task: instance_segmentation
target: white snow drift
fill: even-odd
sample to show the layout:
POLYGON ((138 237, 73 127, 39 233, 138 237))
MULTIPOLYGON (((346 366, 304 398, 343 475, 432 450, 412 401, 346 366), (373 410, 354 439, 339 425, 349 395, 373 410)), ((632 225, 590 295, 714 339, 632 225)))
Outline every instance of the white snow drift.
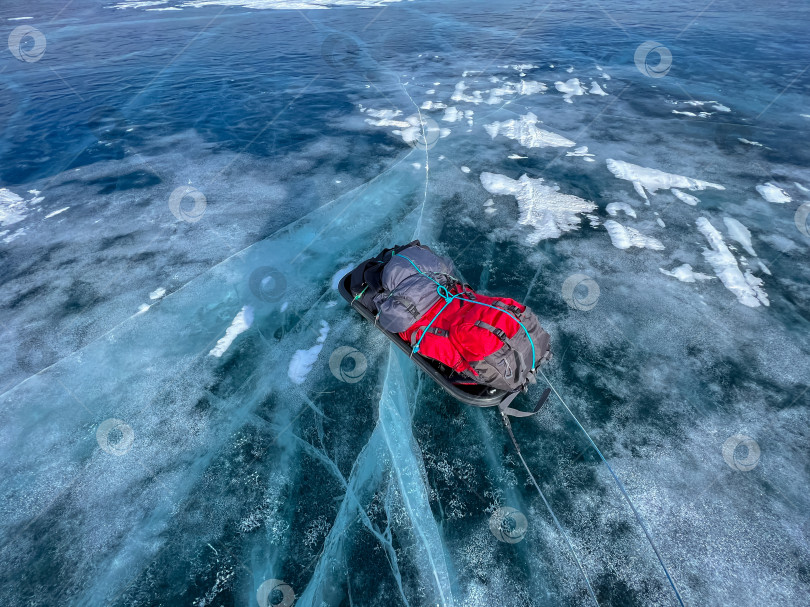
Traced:
POLYGON ((209 355, 220 358, 231 345, 238 335, 247 330, 252 324, 254 316, 252 306, 244 306, 236 316, 226 331, 226 333, 217 343, 213 349, 209 351, 209 355))
MULTIPOLYGON (((661 189, 682 188, 692 190, 704 190, 708 188, 713 188, 719 190, 725 190, 724 186, 717 184, 674 174, 613 159, 606 159, 607 169, 617 178, 630 181, 639 195, 648 201, 647 192, 654 194, 661 189)), ((689 203, 676 193, 676 196, 689 203)))
POLYGON ((744 274, 739 267, 736 259, 725 243, 720 232, 716 230, 707 218, 699 217, 696 222, 698 229, 707 239, 711 249, 704 249, 703 255, 713 268, 715 273, 727 289, 735 295, 740 303, 750 307, 769 306, 768 296, 762 288, 762 280, 756 277, 747 269, 744 274))
POLYGON ((541 129, 536 126, 538 119, 536 115, 530 112, 516 120, 509 120, 501 122, 496 122, 483 126, 493 139, 500 134, 510 139, 516 140, 525 147, 573 147, 576 143, 556 133, 541 129))
POLYGON ((612 243, 615 247, 624 250, 633 247, 642 248, 646 248, 654 250, 663 250, 665 247, 661 242, 654 238, 643 234, 634 228, 624 226, 613 220, 605 220, 604 225, 608 232, 612 243))
POLYGON ((526 240, 533 245, 544 239, 557 238, 565 232, 579 229, 581 220, 580 213, 587 213, 597 208, 595 204, 576 196, 560 193, 558 186, 545 185, 543 178, 531 179, 525 174, 516 180, 503 175, 485 172, 479 176, 483 187, 492 194, 510 195, 516 197, 519 207, 519 224, 532 227, 533 231, 526 240))

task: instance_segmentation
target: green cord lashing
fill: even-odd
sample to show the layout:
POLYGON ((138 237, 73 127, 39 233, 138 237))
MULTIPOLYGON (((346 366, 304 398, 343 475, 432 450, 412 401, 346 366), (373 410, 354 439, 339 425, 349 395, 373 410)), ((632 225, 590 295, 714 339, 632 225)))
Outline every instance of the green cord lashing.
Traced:
POLYGON ((358 294, 354 297, 354 301, 359 300, 366 290, 368 289, 369 285, 365 285, 367 286, 358 294))

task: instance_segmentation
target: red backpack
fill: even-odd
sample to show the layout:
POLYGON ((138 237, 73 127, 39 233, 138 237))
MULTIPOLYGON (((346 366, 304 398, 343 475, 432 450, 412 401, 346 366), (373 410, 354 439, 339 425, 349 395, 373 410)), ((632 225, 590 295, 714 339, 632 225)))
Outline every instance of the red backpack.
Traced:
POLYGON ((463 288, 459 285, 450 291, 450 295, 458 295, 448 304, 444 298, 435 303, 417 322, 399 335, 414 347, 418 344, 418 353, 438 361, 480 383, 506 390, 516 390, 532 379, 535 366, 549 355, 550 336, 542 328, 531 310, 511 298, 488 297, 463 288))

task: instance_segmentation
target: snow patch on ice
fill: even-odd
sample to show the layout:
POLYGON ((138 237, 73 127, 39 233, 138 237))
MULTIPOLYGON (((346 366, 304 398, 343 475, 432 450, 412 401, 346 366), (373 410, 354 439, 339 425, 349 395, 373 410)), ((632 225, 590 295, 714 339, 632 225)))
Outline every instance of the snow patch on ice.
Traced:
POLYGON ((457 109, 457 108, 452 106, 447 108, 446 107, 444 114, 442 118, 443 121, 454 122, 458 121, 461 117, 461 113, 457 109))
POLYGON ((646 248, 654 250, 662 250, 665 248, 663 244, 655 238, 644 235, 634 228, 624 226, 613 220, 606 220, 604 224, 609 234, 612 244, 617 248, 624 250, 633 247, 642 248, 646 248))
POLYGON ((69 209, 70 207, 68 206, 52 212, 48 214, 44 217, 45 219, 50 218, 59 214, 69 209))
POLYGON ((691 206, 697 205, 700 201, 698 198, 694 196, 681 191, 676 188, 671 188, 671 192, 680 200, 685 203, 691 206))
POLYGON ((747 269, 744 275, 739 267, 736 259, 725 243, 721 235, 714 227, 706 217, 699 217, 696 223, 699 231, 706 237, 711 249, 704 249, 703 254, 724 286, 735 295, 740 303, 749 307, 768 306, 769 302, 767 295, 762 288, 762 280, 756 277, 747 269))
POLYGON ((541 129, 536 126, 538 119, 536 115, 530 112, 516 120, 513 119, 501 122, 494 122, 483 127, 493 139, 500 134, 510 139, 516 140, 525 147, 573 147, 576 143, 556 133, 541 129))
POLYGON ((573 103, 572 96, 579 96, 585 94, 585 93, 578 78, 572 78, 565 82, 559 81, 555 82, 555 88, 564 94, 564 98, 567 103, 573 103))
POLYGON ((451 96, 451 100, 458 102, 467 102, 477 104, 481 103, 483 100, 480 91, 474 91, 472 95, 467 95, 465 92, 468 87, 463 80, 456 84, 453 95, 451 96))
POLYGON ((593 162, 594 154, 588 153, 588 146, 581 146, 576 148, 572 151, 566 152, 566 157, 583 157, 586 161, 593 162))
POLYGON ((752 245, 751 234, 747 227, 737 220, 730 217, 724 217, 723 219, 730 237, 737 242, 742 245, 749 255, 753 256, 757 255, 752 245))
POLYGON ((166 289, 162 287, 160 287, 155 290, 149 294, 149 299, 154 300, 162 298, 166 293, 166 289))
POLYGON ((558 186, 544 185, 544 178, 531 179, 525 174, 516 180, 499 174, 485 172, 480 175, 481 184, 489 193, 515 196, 519 206, 519 224, 529 226, 534 229, 526 241, 531 245, 537 244, 540 240, 559 237, 565 232, 579 229, 581 220, 580 213, 587 213, 596 209, 596 204, 575 196, 561 193, 558 186))
POLYGON ((703 190, 707 188, 712 188, 725 191, 725 186, 674 174, 613 159, 606 159, 607 167, 617 178, 630 181, 636 190, 644 199, 648 200, 645 190, 653 195, 660 189, 683 188, 691 190, 703 190))
POLYGON ((760 260, 757 260, 760 268, 764 273, 770 276, 772 274, 768 267, 767 267, 765 263, 760 260))
POLYGON ((439 102, 434 102, 431 100, 427 100, 422 104, 421 109, 426 110, 436 110, 445 109, 448 107, 445 103, 439 102))
POLYGON ((606 205, 606 210, 610 216, 616 216, 619 211, 623 212, 632 217, 635 218, 637 217, 636 213, 632 206, 627 203, 621 202, 613 202, 606 205))
POLYGON ((225 335, 220 339, 212 350, 208 354, 215 357, 221 357, 231 345, 238 335, 247 330, 252 324, 254 316, 252 307, 245 305, 234 318, 227 330, 225 335))
POLYGON ((513 64, 511 65, 504 65, 498 66, 504 68, 510 68, 516 71, 523 72, 533 69, 539 68, 538 66, 533 64, 513 64))
POLYGON ((669 271, 659 267, 660 272, 666 275, 674 277, 683 282, 692 283, 696 282, 696 280, 710 280, 715 278, 715 277, 693 271, 691 264, 684 264, 669 271))
POLYGON ((25 199, 7 188, 0 188, 0 226, 6 226, 15 224, 25 219, 32 206, 41 202, 45 198, 36 196, 39 192, 35 190, 30 191, 34 196, 29 199, 25 199))
POLYGON ((541 82, 535 81, 520 80, 516 85, 516 93, 522 96, 535 94, 544 92, 548 89, 547 85, 541 82))
POLYGON ((329 323, 321 319, 321 326, 320 333, 315 345, 308 349, 304 350, 296 350, 293 355, 288 368, 288 376, 291 381, 296 384, 302 384, 311 370, 319 355, 330 329, 329 323))
POLYGON ((26 228, 22 228, 10 234, 9 235, 9 230, 3 230, 0 234, 3 238, 3 243, 10 243, 22 236, 26 234, 26 228))
POLYGON ((606 96, 608 95, 596 81, 592 81, 590 90, 588 92, 593 95, 606 96))
POLYGON ((503 103, 505 97, 516 95, 522 96, 526 96, 545 92, 548 88, 546 84, 536 81, 521 80, 517 82, 504 81, 501 86, 493 88, 488 91, 490 96, 486 101, 487 104, 492 105, 503 103))
POLYGON ((450 133, 450 129, 443 128, 423 122, 418 115, 413 115, 408 117, 401 124, 405 126, 399 129, 391 130, 392 134, 400 136, 404 142, 410 145, 414 145, 423 135, 427 141, 434 141, 439 138, 446 138, 450 133), (435 136, 438 131, 438 137, 435 136))
POLYGON ((783 204, 792 201, 791 197, 782 189, 769 182, 762 185, 757 185, 756 189, 765 200, 772 203, 783 204))

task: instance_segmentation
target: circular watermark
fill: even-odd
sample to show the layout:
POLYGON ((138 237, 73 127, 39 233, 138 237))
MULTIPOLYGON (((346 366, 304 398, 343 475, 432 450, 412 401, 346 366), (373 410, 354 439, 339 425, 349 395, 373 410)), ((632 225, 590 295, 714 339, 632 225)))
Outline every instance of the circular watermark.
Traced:
POLYGON ((277 302, 282 299, 286 291, 287 283, 285 276, 276 268, 269 266, 263 266, 253 270, 249 278, 249 287, 254 296, 261 301, 269 303, 277 302))
POLYGON ((562 286, 562 294, 563 298, 569 307, 579 310, 588 311, 594 308, 600 296, 600 290, 598 285, 595 280, 584 274, 577 273, 570 276, 565 280, 562 286))
POLYGON ((810 237, 810 228, 808 225, 808 219, 810 216, 810 202, 802 204, 798 207, 794 216, 794 221, 797 228, 804 236, 810 237))
POLYGON ((441 137, 441 128, 436 121, 429 117, 418 114, 413 114, 404 120, 412 126, 402 130, 402 136, 406 143, 412 147, 422 150, 428 150, 433 148, 441 137))
POLYGON ((33 337, 20 344, 17 348, 16 357, 18 366, 22 371, 32 374, 36 374, 55 363, 58 359, 58 353, 52 348, 40 337, 33 337))
POLYGON ((511 507, 499 507, 492 515, 489 520, 489 527, 494 536, 500 541, 507 543, 514 544, 520 542, 525 536, 528 526, 527 518, 519 511, 511 507))
POLYGON ((341 381, 348 383, 356 383, 362 380, 364 376, 368 366, 366 357, 358 350, 350 346, 342 346, 333 351, 329 360, 329 366, 334 377, 341 381))
POLYGON ((207 203, 206 197, 199 190, 189 185, 177 187, 170 196, 169 201, 169 207, 172 213, 177 219, 190 223, 195 223, 201 219, 206 209, 207 203), (190 197, 193 202, 193 207, 190 209, 183 207, 183 201, 186 197, 190 197))
POLYGON ((43 33, 32 26, 24 25, 15 28, 10 34, 8 40, 8 48, 16 59, 25 62, 37 62, 43 57, 46 47, 46 39, 43 33), (25 41, 30 38, 33 42, 32 47, 25 41))
POLYGON ((360 62, 361 50, 356 41, 347 35, 339 33, 335 33, 326 37, 321 45, 321 55, 327 65, 332 68, 338 70, 353 71, 357 70, 360 62))
POLYGON ((672 65, 672 54, 668 48, 654 41, 645 41, 637 47, 634 56, 634 62, 638 70, 643 74, 649 77, 656 78, 660 78, 667 75, 672 65), (651 53, 657 54, 658 60, 658 64, 652 65, 648 60, 651 53))
POLYGON ((726 440, 722 448, 723 457, 726 462, 732 469, 745 472, 752 470, 757 466, 760 458, 760 449, 758 444, 753 438, 741 434, 737 434, 726 440))
POLYGON ((102 422, 98 427, 96 433, 96 437, 99 445, 103 451, 116 456, 121 456, 127 453, 130 449, 134 441, 134 432, 132 428, 122 420, 114 418, 110 418, 102 422))
POLYGON ((294 604, 296 597, 292 587, 284 581, 275 579, 270 579, 263 582, 259 587, 256 594, 258 605, 261 607, 290 607, 294 604))

